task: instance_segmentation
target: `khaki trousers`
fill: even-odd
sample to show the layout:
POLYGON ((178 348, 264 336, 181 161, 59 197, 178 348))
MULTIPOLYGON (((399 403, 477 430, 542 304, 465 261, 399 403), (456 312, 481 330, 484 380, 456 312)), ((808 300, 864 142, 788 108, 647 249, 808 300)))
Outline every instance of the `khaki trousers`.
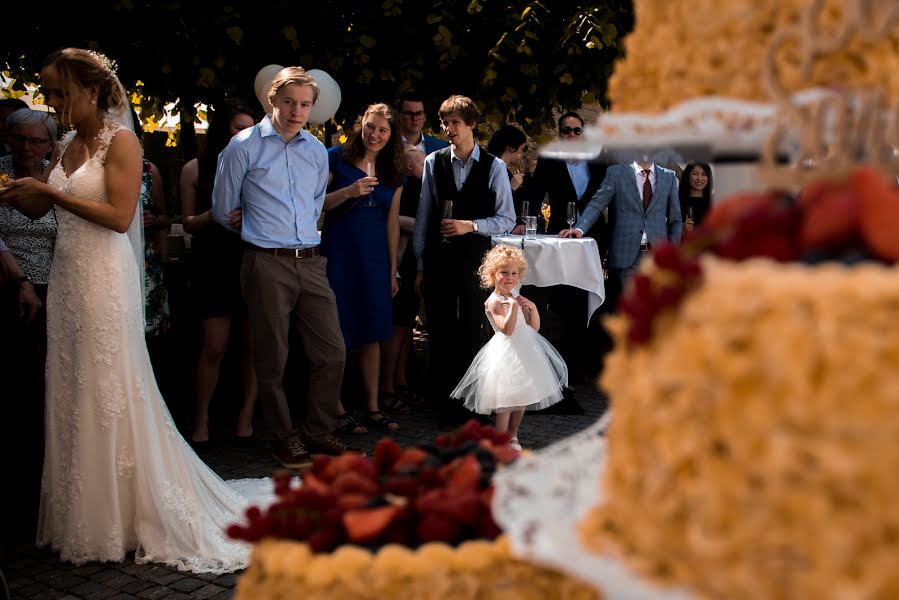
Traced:
POLYGON ((241 285, 248 310, 253 340, 254 362, 258 383, 258 396, 267 424, 280 439, 287 437, 294 429, 283 384, 283 378, 288 356, 288 338, 291 318, 303 344, 310 368, 306 418, 301 429, 307 439, 321 441, 330 437, 336 426, 338 405, 346 356, 345 348, 339 324, 335 300, 326 275, 326 257, 298 258, 290 256, 275 256, 246 250, 241 265, 241 285))

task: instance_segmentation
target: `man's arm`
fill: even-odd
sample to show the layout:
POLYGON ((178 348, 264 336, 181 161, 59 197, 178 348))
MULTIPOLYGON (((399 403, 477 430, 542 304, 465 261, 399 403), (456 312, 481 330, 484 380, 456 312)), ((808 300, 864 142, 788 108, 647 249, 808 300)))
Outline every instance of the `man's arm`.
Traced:
MULTIPOLYGON (((36 294, 33 286, 30 280, 25 277, 24 271, 20 267, 11 252, 0 239, 0 275, 4 271, 10 280, 19 281, 18 296, 19 317, 27 322, 31 322, 37 312, 41 308, 42 303, 36 294)), ((4 277, 0 277, 1 283, 4 277)))
MULTIPOLYGON (((564 230, 560 235, 565 232, 578 231, 580 235, 575 235, 575 237, 581 237, 585 232, 590 230, 597 221, 603 215, 603 211, 608 207, 615 195, 616 191, 616 187, 614 175, 614 170, 608 169, 601 185, 589 202, 585 208, 581 216, 575 224, 573 229, 569 230, 564 230)), ((563 237, 570 237, 570 235, 562 236, 563 237)))
POLYGON ((212 212, 214 220, 223 226, 235 232, 239 229, 232 224, 232 213, 236 210, 241 208, 241 193, 243 182, 248 171, 248 157, 240 144, 230 143, 220 155, 217 162, 216 173, 212 196, 212 212))
POLYGON ((683 232, 683 218, 679 201, 678 183, 675 175, 668 195, 667 208, 667 222, 668 240, 676 244, 680 243, 683 232))
POLYGON ((505 164, 501 159, 495 158, 492 164, 488 183, 490 190, 494 192, 495 198, 495 216, 477 220, 479 233, 486 236, 499 235, 509 232, 515 225, 515 212, 511 187, 505 164))
POLYGON ((423 271, 423 262, 422 258, 427 236, 427 230, 435 192, 433 188, 434 176, 434 159, 433 155, 429 155, 425 161, 420 197, 418 205, 413 233, 413 248, 417 262, 417 269, 419 272, 423 271))

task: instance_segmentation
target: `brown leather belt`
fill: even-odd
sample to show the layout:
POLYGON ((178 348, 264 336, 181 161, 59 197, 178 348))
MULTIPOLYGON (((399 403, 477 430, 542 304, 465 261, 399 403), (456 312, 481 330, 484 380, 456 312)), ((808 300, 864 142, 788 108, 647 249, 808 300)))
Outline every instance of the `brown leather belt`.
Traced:
POLYGON ((247 250, 275 256, 280 256, 298 259, 309 258, 320 257, 319 246, 304 248, 264 248, 256 246, 244 241, 244 246, 247 250))
POLYGON ((651 245, 648 243, 641 243, 640 246, 640 251, 643 252, 647 252, 651 250, 651 245))

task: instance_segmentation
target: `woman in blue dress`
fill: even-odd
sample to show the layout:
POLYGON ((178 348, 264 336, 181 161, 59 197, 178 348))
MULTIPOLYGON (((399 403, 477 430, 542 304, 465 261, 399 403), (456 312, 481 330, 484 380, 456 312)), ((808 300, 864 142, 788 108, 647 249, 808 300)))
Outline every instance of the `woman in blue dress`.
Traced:
MULTIPOLYGON (((345 146, 331 147, 328 152, 330 168, 329 185, 324 204, 325 214, 320 252, 328 258, 327 274, 336 298, 339 318, 346 348, 359 348, 359 359, 367 409, 367 423, 390 432, 400 428, 393 419, 381 412, 378 401, 378 381, 380 366, 380 343, 392 336, 391 298, 398 292, 397 271, 397 255, 400 229, 398 216, 405 159, 395 122, 395 110, 386 104, 373 104, 357 122, 345 146)), ((341 421, 339 431, 364 434, 365 428, 339 406, 341 421)))

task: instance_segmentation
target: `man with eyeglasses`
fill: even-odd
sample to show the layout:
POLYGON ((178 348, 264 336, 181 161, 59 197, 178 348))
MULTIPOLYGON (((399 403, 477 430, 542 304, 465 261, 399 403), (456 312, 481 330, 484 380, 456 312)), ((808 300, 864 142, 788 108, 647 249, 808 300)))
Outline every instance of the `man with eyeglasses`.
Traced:
POLYGON ((447 141, 424 134, 422 130, 426 122, 426 115, 422 96, 416 92, 410 90, 402 93, 399 98, 396 105, 399 113, 400 134, 404 144, 416 147, 426 155, 449 145, 447 141))
MULTIPOLYGON (((577 220, 604 179, 607 166, 604 162, 590 162, 583 160, 562 160, 540 157, 537 161, 531 187, 532 193, 529 203, 529 212, 533 215, 539 214, 540 207, 546 196, 550 207, 550 218, 546 226, 546 234, 557 234, 568 227, 567 218, 567 207, 570 202, 575 202, 577 220)), ((548 291, 548 309, 558 316, 564 328, 564 333, 561 337, 566 343, 560 345, 559 349, 568 364, 572 380, 592 379, 597 370, 595 345, 589 341, 583 317, 587 310, 587 292, 570 286, 555 286, 548 291)), ((584 122, 577 112, 565 112, 558 120, 558 133, 561 140, 576 143, 583 136, 584 122)), ((596 239, 600 261, 605 257, 608 247, 608 225, 603 217, 584 235, 596 239)))

